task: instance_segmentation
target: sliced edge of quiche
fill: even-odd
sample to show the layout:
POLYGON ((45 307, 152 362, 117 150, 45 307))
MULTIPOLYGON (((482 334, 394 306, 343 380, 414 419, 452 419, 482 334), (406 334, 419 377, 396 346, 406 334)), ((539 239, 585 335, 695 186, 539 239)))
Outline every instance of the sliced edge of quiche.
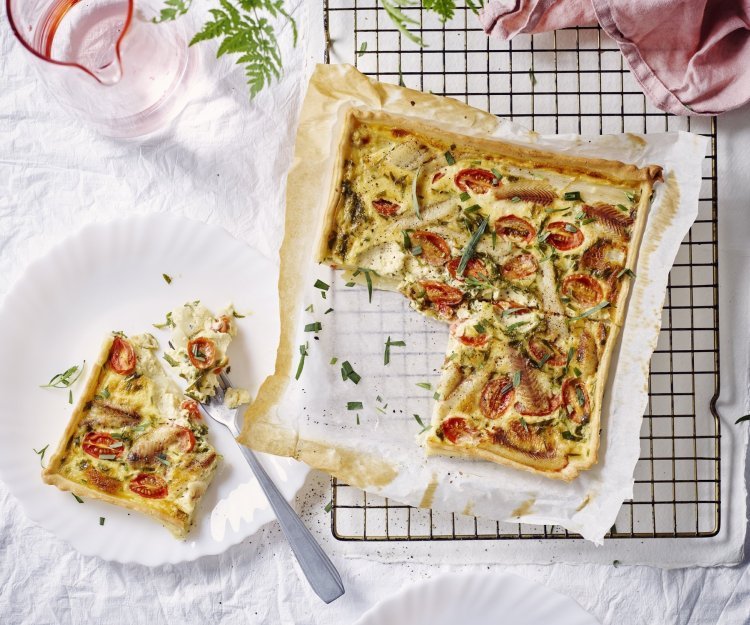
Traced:
POLYGON ((105 340, 98 358, 92 365, 85 388, 74 410, 57 450, 41 475, 45 482, 81 497, 101 500, 145 514, 159 521, 178 538, 185 538, 193 521, 197 505, 211 482, 221 459, 208 440, 208 427, 202 419, 196 400, 186 398, 178 387, 166 374, 156 355, 158 344, 150 333, 129 337, 117 332, 105 340))

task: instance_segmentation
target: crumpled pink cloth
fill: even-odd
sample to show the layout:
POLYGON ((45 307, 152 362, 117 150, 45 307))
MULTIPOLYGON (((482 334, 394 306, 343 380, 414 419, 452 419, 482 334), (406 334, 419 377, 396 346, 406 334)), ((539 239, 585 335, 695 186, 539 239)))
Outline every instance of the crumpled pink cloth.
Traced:
POLYGON ((480 20, 486 33, 508 39, 519 33, 534 33, 569 27, 600 24, 606 33, 617 42, 634 75, 647 95, 658 108, 673 114, 718 114, 738 107, 750 101, 750 0, 489 0, 480 13, 480 20))

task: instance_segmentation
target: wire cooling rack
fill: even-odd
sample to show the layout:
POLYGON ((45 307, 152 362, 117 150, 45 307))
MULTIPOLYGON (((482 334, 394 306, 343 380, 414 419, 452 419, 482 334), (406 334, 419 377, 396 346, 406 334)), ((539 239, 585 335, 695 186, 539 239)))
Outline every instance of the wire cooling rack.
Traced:
MULTIPOLYGON (((530 36, 519 36, 508 42, 488 38, 479 28, 476 16, 467 8, 458 9, 453 19, 443 24, 417 6, 403 9, 427 47, 420 48, 397 30, 376 0, 324 0, 326 62, 347 62, 379 80, 453 97, 541 132, 590 134, 687 130, 710 137, 710 151, 703 164, 699 216, 681 246, 669 279, 658 344, 651 362, 649 401, 641 432, 641 455, 635 471, 634 498, 625 502, 608 538, 709 537, 717 534, 720 527, 720 427, 714 404, 719 391, 716 133, 716 118, 678 117, 665 114, 648 103, 628 69, 616 45, 598 27, 583 27, 530 36)), ((337 539, 362 541, 579 538, 559 527, 495 522, 468 516, 414 508, 369 494, 334 480, 331 507, 332 532, 337 539)))

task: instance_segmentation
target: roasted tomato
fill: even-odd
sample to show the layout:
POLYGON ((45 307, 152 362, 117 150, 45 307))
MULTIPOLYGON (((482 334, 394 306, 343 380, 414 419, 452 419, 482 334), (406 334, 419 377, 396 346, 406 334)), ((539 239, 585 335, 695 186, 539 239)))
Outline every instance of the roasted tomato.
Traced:
POLYGON ((528 350, 531 355, 538 363, 546 358, 546 364, 558 367, 565 366, 567 362, 567 355, 562 353, 554 344, 548 341, 544 341, 536 335, 529 340, 528 346, 528 350))
POLYGON ((190 417, 195 420, 201 420, 202 418, 198 403, 196 400, 189 399, 182 402, 181 409, 187 411, 190 417))
POLYGON ((583 274, 575 274, 564 278, 561 290, 562 294, 570 298, 580 305, 590 307, 594 306, 602 300, 603 296, 603 291, 596 279, 591 276, 583 274))
POLYGON ((455 324, 451 324, 451 334, 459 340, 463 344, 472 347, 480 347, 486 344, 489 336, 483 332, 478 332, 475 334, 458 334, 458 332, 466 329, 467 325, 455 324))
POLYGON ((399 204, 390 201, 383 198, 380 198, 373 201, 372 205, 375 211, 380 215, 384 217, 389 217, 393 216, 397 214, 400 208, 399 204))
POLYGON ((546 229, 550 233, 544 241, 560 251, 568 251, 578 247, 584 242, 584 235, 580 228, 568 222, 558 221, 547 224, 546 229))
POLYGON ((485 169, 474 168, 470 169, 463 169, 456 174, 454 181, 456 185, 461 191, 465 192, 469 189, 477 194, 484 194, 497 184, 497 179, 493 173, 485 169))
POLYGON ((481 259, 474 257, 469 260, 462 276, 458 275, 458 267, 460 263, 460 257, 456 257, 447 264, 446 268, 453 278, 462 282, 464 281, 467 276, 479 280, 487 280, 488 276, 486 267, 484 263, 481 259))
POLYGON ((450 286, 440 282, 432 281, 423 281, 419 284, 424 290, 428 300, 434 304, 442 304, 450 306, 454 306, 460 303, 463 298, 463 294, 461 290, 450 286))
POLYGON ((228 333, 231 328, 231 321, 229 317, 224 314, 212 323, 211 328, 215 331, 221 333, 228 333))
POLYGON ((595 243, 584 252, 581 258, 581 267, 592 271, 602 276, 606 277, 614 272, 618 272, 625 264, 627 257, 627 249, 624 245, 607 240, 600 240, 595 243))
POLYGON ((488 382, 481 393, 479 406, 482 413, 487 419, 497 419, 503 415, 510 405, 513 399, 515 391, 510 377, 506 377, 496 378, 488 382))
POLYGON ((523 279, 532 275, 538 270, 538 264, 534 257, 528 253, 523 253, 512 258, 505 263, 502 268, 502 274, 506 279, 515 280, 523 279))
POLYGON ((511 300, 499 300, 493 303, 494 306, 499 309, 508 316, 515 315, 522 315, 531 312, 531 308, 530 308, 511 300))
POLYGON ((179 431, 177 435, 177 441, 180 451, 184 452, 188 452, 192 450, 195 446, 196 439, 193 433, 189 428, 178 426, 179 431))
POLYGON ((135 370, 136 366, 136 356, 133 348, 129 341, 118 336, 116 336, 113 341, 109 358, 109 364, 112 369, 119 374, 127 376, 132 374, 135 370))
POLYGON ((199 370, 207 370, 214 366, 216 359, 216 347, 214 342, 210 339, 203 337, 199 337, 189 341, 187 345, 187 353, 191 363, 199 370))
POLYGON ((445 264, 451 258, 451 251, 449 245, 440 235, 427 231, 419 231, 410 234, 410 238, 412 243, 412 250, 419 245, 423 249, 419 257, 423 259, 429 264, 435 266, 440 266, 445 264))
POLYGON ((590 403, 588 394, 584 382, 579 378, 569 378, 563 383, 561 395, 569 419, 580 424, 588 422, 590 415, 590 403))
POLYGON ((461 442, 473 442, 479 439, 479 434, 477 430, 469 425, 465 418, 459 417, 451 417, 443 421, 439 429, 445 439, 454 444, 461 442))
POLYGON ((108 434, 97 432, 88 432, 84 437, 81 445, 84 452, 92 457, 99 458, 103 455, 112 455, 118 458, 123 452, 124 446, 121 444, 113 448, 112 445, 116 445, 118 441, 108 434))
POLYGON ((166 497, 168 493, 168 483, 161 477, 154 474, 140 473, 134 479, 129 482, 129 489, 142 497, 152 499, 161 499, 166 497))
POLYGON ((516 242, 530 244, 536 235, 536 230, 529 222, 522 218, 512 215, 507 215, 496 220, 495 225, 495 230, 497 235, 511 240, 516 242))

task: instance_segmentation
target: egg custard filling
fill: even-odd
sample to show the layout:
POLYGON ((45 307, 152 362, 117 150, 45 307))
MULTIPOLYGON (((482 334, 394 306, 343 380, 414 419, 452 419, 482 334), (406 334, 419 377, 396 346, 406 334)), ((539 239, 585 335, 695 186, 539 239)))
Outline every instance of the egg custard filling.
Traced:
POLYGON ((93 365, 86 387, 77 405, 57 450, 42 474, 44 481, 83 498, 98 499, 146 514, 158 520, 178 538, 185 538, 191 526, 197 506, 216 472, 220 457, 208 440, 208 429, 195 400, 184 396, 181 390, 166 374, 156 355, 158 343, 150 333, 129 337, 121 333, 113 333, 105 341, 98 359, 93 365))
POLYGON ((610 357, 621 324, 654 185, 661 177, 661 169, 556 153, 502 141, 459 135, 408 117, 351 109, 344 121, 331 195, 317 260, 344 270, 373 286, 402 292, 418 312, 454 324, 431 430, 425 438, 427 452, 481 458, 567 480, 596 463, 602 397, 610 357), (586 369, 574 362, 579 353, 586 369))

